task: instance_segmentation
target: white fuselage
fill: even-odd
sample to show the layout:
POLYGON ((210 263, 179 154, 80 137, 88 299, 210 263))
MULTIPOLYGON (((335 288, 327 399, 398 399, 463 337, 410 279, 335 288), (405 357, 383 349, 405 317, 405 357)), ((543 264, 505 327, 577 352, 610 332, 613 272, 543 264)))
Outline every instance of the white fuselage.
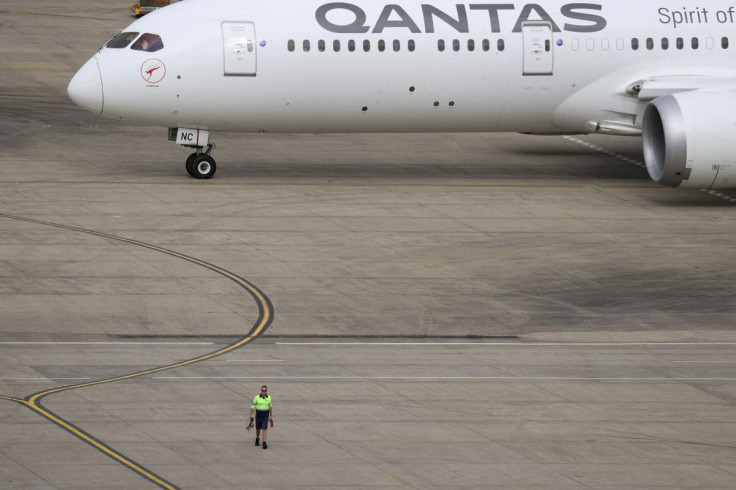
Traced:
POLYGON ((507 131, 546 133, 586 131, 585 122, 604 118, 611 112, 640 115, 645 104, 619 94, 629 81, 660 75, 731 74, 736 65, 732 50, 721 47, 721 38, 734 31, 732 22, 718 23, 715 11, 728 12, 729 2, 710 2, 706 23, 699 3, 688 0, 670 11, 651 1, 603 1, 587 4, 548 0, 535 4, 476 4, 435 0, 426 14, 420 1, 397 4, 360 0, 345 4, 316 1, 187 0, 160 10, 133 23, 124 31, 159 34, 165 45, 158 53, 106 48, 95 55, 103 81, 104 99, 103 115, 174 127, 197 127, 223 131, 334 132, 507 131), (243 50, 245 70, 254 67, 255 75, 225 75, 225 64, 233 49, 224 32, 226 26, 244 25, 243 33, 252 44, 243 50), (141 75, 141 66, 149 59, 158 59, 165 65, 165 77, 156 83, 147 83, 141 75), (583 99, 585 107, 565 108, 565 102, 592 84, 616 73, 612 80, 583 99), (524 17, 538 21, 539 33, 518 32, 524 17), (673 23, 689 11, 688 22, 673 23), (692 37, 698 38, 698 50, 692 48, 692 37), (662 38, 670 45, 662 50, 662 38), (631 48, 635 38, 640 47, 631 48))
MULTIPOLYGON (((599 132, 605 134, 642 135, 646 165, 654 181, 673 186, 734 187, 736 179, 736 109, 736 7, 723 0, 705 2, 686 0, 671 6, 649 0, 598 0, 593 3, 573 3, 563 0, 541 0, 537 3, 458 3, 447 0, 389 3, 364 0, 334 2, 323 0, 186 0, 162 9, 133 23, 78 71, 69 86, 69 96, 80 105, 104 116, 169 127, 176 142, 202 150, 209 131, 260 132, 467 132, 511 131, 546 134, 599 132)), ((197 178, 211 178, 215 161, 207 157, 189 161, 186 168, 197 178)))

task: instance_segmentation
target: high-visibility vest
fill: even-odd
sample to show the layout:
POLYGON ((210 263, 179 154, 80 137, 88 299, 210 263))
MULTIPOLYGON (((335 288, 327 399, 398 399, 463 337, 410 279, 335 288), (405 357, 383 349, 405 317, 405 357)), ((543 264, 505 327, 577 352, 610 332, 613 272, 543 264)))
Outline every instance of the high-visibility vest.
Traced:
POLYGON ((253 401, 252 408, 258 410, 268 410, 272 407, 271 396, 268 394, 265 398, 260 395, 256 395, 253 401))

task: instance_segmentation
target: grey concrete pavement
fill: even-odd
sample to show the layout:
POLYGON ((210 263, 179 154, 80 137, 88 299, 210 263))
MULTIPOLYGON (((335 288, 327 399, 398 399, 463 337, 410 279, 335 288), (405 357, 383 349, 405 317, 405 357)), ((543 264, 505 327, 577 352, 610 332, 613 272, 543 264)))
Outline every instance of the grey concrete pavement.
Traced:
MULTIPOLYGON (((217 265, 254 283, 272 301, 276 318, 262 338, 222 357, 164 372, 47 395, 42 406, 172 484, 184 488, 733 488, 736 484, 736 336, 733 329, 736 250, 732 245, 736 225, 730 196, 657 187, 645 175, 637 139, 503 135, 214 135, 219 172, 211 182, 193 181, 184 170, 185 151, 166 141, 166 128, 137 127, 97 118, 70 103, 64 90, 75 69, 130 20, 125 3, 110 1, 29 1, 0 10, 0 212, 146 242, 217 265), (268 383, 275 398, 275 424, 267 451, 257 448, 243 426, 249 402, 261 383, 268 383)), ((123 375, 196 358, 242 338, 258 317, 258 306, 240 285, 203 267, 151 249, 77 231, 0 216, 0 395, 19 399, 50 389, 123 375)), ((153 488, 153 483, 18 402, 0 399, 0 488, 153 488)))

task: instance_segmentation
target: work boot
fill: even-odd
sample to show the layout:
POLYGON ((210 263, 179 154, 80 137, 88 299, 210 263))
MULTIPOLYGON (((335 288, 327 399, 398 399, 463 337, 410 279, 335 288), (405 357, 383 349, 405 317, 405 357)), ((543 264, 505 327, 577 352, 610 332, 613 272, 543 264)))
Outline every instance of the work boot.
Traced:
POLYGON ((258 436, 255 440, 255 446, 259 446, 260 444, 260 442, 258 436))
POLYGON ((264 441, 263 446, 264 451, 266 448, 267 450, 267 445, 266 441, 264 441))

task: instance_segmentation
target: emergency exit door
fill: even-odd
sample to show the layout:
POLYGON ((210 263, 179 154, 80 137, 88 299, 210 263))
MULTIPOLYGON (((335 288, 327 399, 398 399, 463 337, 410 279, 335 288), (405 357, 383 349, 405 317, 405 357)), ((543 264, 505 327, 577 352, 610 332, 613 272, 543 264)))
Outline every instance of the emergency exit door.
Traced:
POLYGON ((553 35, 551 24, 548 22, 527 21, 522 24, 522 32, 524 48, 523 61, 523 75, 553 75, 553 62, 554 56, 552 35, 553 35))
POLYGON ((256 53, 257 55, 255 32, 255 25, 251 22, 223 22, 222 26, 224 53, 224 76, 256 76, 256 53))

